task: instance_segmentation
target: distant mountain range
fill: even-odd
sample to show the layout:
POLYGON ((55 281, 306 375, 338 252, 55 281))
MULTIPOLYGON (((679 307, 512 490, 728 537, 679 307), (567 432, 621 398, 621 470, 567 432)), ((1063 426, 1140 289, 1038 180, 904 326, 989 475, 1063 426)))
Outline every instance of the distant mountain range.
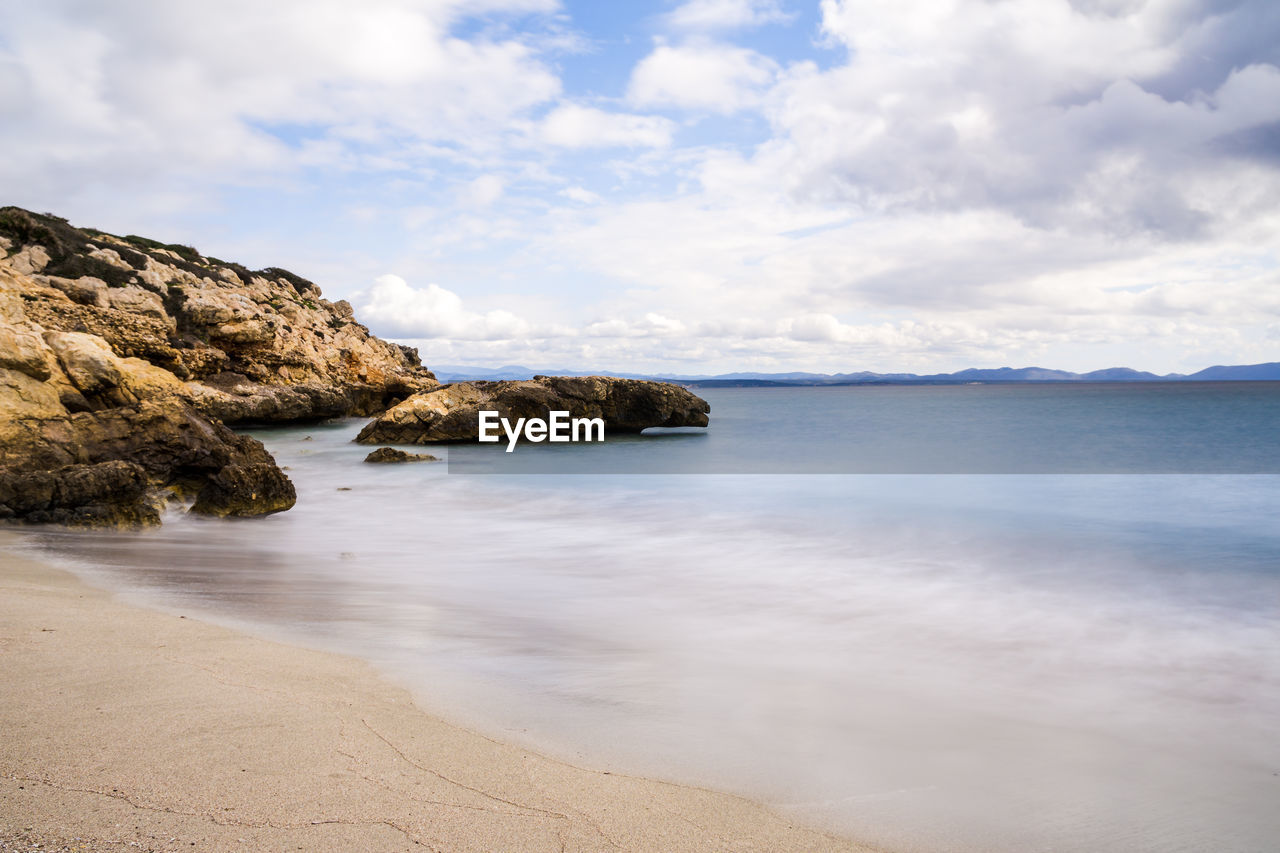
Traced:
POLYGON ((1173 374, 1159 375, 1123 367, 1110 368, 1081 374, 1039 367, 984 369, 968 369, 946 374, 878 373, 867 372, 824 374, 799 372, 779 373, 742 372, 713 375, 643 374, 604 371, 536 370, 516 365, 488 368, 471 365, 436 365, 431 368, 442 382, 474 380, 510 380, 527 379, 537 374, 568 376, 604 375, 626 378, 665 380, 696 387, 814 386, 835 385, 938 384, 1080 382, 1174 382, 1197 381, 1280 381, 1280 362, 1253 365, 1213 366, 1192 374, 1173 374))

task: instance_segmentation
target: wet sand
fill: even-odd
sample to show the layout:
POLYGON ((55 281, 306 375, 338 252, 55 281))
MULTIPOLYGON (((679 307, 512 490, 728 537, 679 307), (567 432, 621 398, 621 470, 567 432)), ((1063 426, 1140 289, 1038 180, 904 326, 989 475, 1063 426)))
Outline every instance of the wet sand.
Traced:
POLYGON ((125 605, 57 569, 0 551, 0 843, 0 849, 28 849, 33 841, 72 850, 329 851, 598 851, 865 851, 873 849, 800 826, 760 805, 738 797, 671 783, 576 767, 447 723, 420 710, 408 694, 356 659, 273 643, 190 618, 125 605))

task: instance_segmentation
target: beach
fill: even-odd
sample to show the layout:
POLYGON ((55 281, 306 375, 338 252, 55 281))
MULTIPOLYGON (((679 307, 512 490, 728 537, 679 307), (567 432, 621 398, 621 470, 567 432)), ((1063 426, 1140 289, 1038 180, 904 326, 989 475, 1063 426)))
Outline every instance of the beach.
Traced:
POLYGON ((0 706, 0 845, 25 850, 34 842, 74 849, 221 850, 664 850, 865 850, 872 849, 802 827, 748 800, 703 789, 575 766, 483 736, 424 713, 405 692, 356 659, 266 641, 184 616, 132 607, 48 565, 0 551, 0 656, 5 674, 0 706))

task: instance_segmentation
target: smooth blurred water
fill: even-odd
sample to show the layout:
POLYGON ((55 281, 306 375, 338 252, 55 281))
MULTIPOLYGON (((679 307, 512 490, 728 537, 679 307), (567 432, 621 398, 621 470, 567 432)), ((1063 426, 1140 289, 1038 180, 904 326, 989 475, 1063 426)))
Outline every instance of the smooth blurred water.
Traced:
MULTIPOLYGON (((271 634, 365 656, 417 691, 426 705, 478 728, 576 761, 730 789, 776 804, 801 818, 899 851, 1274 851, 1280 828, 1280 479, 1274 474, 897 474, 726 473, 730 459, 804 458, 874 445, 885 470, 914 471, 912 460, 946 457, 936 444, 862 435, 852 425, 914 423, 925 409, 962 424, 965 443, 979 440, 984 409, 992 425, 1021 419, 1031 397, 962 389, 712 389, 712 427, 705 436, 640 436, 593 446, 449 447, 450 464, 364 465, 355 421, 259 433, 299 486, 298 507, 268 519, 226 522, 172 515, 159 530, 130 534, 29 531, 29 543, 113 589, 271 634), (591 456, 607 474, 478 476, 591 456), (659 472, 677 455, 699 474, 640 474, 646 454, 659 472)), ((1218 396, 1106 392, 1110 411, 1160 411, 1142 422, 1178 436, 1135 468, 1160 471, 1170 458, 1215 459, 1209 470, 1264 470, 1273 448, 1275 388, 1238 386, 1218 396)), ((1091 441, 1141 456, 1133 418, 1096 417, 1091 441)), ((1098 395, 1033 390, 1039 410, 1086 412, 1098 395)), ((985 459, 1009 451, 1009 431, 992 428, 985 459)), ((1037 439, 1017 431, 1022 454, 1037 439)))

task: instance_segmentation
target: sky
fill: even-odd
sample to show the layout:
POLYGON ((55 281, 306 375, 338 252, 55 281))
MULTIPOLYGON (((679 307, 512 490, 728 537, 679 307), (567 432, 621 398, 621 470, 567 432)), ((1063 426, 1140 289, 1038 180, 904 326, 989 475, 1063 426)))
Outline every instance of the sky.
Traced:
POLYGON ((1280 4, 1272 0, 388 0, 40 0, 0 0, 0 202, 65 216, 75 224, 181 243, 254 268, 280 265, 317 282, 329 299, 347 299, 375 334, 418 346, 425 363, 668 373, 914 371, 1033 365, 1080 371, 1123 365, 1160 373, 1194 371, 1209 365, 1280 361, 1280 4))

